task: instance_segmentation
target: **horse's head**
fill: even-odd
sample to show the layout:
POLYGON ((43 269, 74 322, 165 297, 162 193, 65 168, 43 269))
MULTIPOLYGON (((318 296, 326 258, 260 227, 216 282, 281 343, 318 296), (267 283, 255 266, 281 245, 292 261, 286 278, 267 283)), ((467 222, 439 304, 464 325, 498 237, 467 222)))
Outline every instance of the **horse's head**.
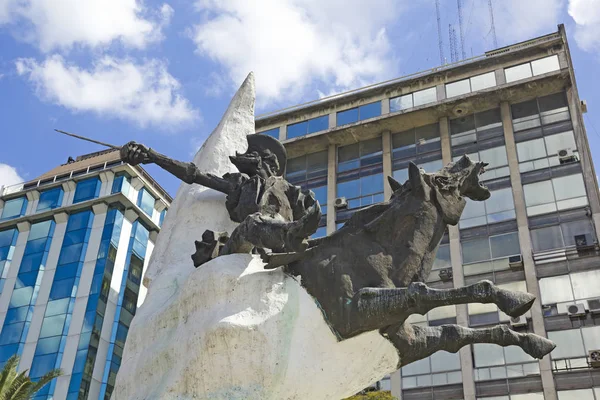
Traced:
POLYGON ((484 201, 490 197, 490 192, 479 180, 479 176, 485 171, 484 167, 489 164, 481 162, 473 162, 465 155, 457 161, 449 164, 437 173, 426 173, 418 168, 413 162, 409 164, 409 179, 402 185, 391 177, 387 177, 393 192, 391 202, 403 202, 407 196, 415 196, 419 200, 432 202, 441 214, 446 224, 457 225, 466 203, 465 197, 475 201, 484 201))

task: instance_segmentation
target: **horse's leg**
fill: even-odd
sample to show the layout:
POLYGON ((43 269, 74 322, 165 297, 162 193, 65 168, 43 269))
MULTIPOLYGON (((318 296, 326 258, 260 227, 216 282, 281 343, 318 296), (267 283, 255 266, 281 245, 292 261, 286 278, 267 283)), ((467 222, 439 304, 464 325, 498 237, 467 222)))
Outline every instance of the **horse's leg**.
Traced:
POLYGON ((510 291, 499 288, 489 281, 482 281, 475 284, 455 289, 433 289, 420 282, 411 283, 408 288, 363 288, 356 293, 352 300, 352 308, 348 316, 349 319, 347 323, 348 331, 342 334, 348 337, 364 332, 403 322, 412 314, 424 314, 433 309, 441 306, 474 303, 495 303, 504 313, 514 317, 524 314, 533 304, 535 297, 527 293, 510 291))
POLYGON ((478 329, 473 329, 455 325, 445 325, 433 327, 422 327, 408 323, 392 326, 381 332, 397 347, 401 358, 401 367, 427 357, 440 350, 455 353, 463 347, 471 344, 480 343, 496 344, 504 347, 514 345, 521 347, 526 353, 535 358, 540 359, 555 348, 555 344, 549 340, 537 335, 529 333, 516 333, 506 325, 498 325, 492 328, 478 329))

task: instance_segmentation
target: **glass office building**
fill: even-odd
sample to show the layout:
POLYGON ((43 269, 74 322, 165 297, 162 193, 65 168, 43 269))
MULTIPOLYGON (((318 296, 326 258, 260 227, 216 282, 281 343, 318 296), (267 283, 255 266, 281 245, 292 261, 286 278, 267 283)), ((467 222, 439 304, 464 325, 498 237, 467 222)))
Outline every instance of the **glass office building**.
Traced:
POLYGON ((61 368, 64 374, 40 391, 34 399, 109 399, 119 367, 129 325, 139 304, 143 302, 147 290, 140 283, 171 198, 144 170, 121 162, 118 151, 108 150, 82 156, 47 173, 32 181, 0 189, 0 364, 16 353, 20 356, 19 371, 28 370, 30 377, 35 380, 54 368, 61 368))
MULTIPOLYGON (((490 163, 482 178, 493 195, 485 202, 468 202, 458 226, 449 227, 440 246, 428 284, 436 288, 458 287, 488 278, 503 288, 532 292, 539 300, 524 317, 513 320, 489 303, 442 307, 428 313, 411 317, 411 323, 434 326, 451 322, 478 328, 503 323, 520 332, 531 331, 554 340, 558 347, 542 361, 532 359, 518 348, 481 344, 466 347, 456 354, 442 351, 399 370, 377 385, 401 399, 491 399, 600 400, 600 253, 597 233, 600 226, 600 207, 598 185, 583 121, 586 105, 579 98, 565 31, 561 24, 557 32, 489 52, 479 57, 256 117, 256 132, 276 137, 285 144, 290 159, 287 172, 289 180, 315 191, 326 212, 316 237, 335 232, 356 210, 391 198, 386 175, 405 182, 409 161, 431 173, 463 155, 490 163)), ((16 202, 11 212, 23 206, 16 202)))

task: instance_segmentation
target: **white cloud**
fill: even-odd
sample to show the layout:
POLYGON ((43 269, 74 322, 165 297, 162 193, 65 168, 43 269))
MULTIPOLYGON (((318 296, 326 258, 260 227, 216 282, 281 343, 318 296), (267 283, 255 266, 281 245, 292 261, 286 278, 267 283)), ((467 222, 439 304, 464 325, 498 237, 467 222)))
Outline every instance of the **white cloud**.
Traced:
POLYGON ((258 2, 243 0, 200 0, 195 3, 202 14, 202 22, 194 27, 192 36, 200 54, 209 57, 224 66, 232 83, 239 84, 250 70, 256 73, 259 102, 263 103, 282 98, 293 101, 305 93, 315 84, 325 85, 337 91, 351 87, 357 87, 395 75, 398 70, 385 27, 397 20, 400 6, 397 0, 372 0, 367 7, 363 0, 262 0, 258 2))
POLYGON ((576 23, 575 38, 578 46, 587 51, 593 51, 600 50, 600 1, 596 0, 569 0, 568 13, 576 23))
POLYGON ((7 164, 0 163, 0 187, 13 185, 19 183, 23 181, 23 178, 20 176, 15 168, 7 164))
POLYGON ((7 23, 13 24, 17 33, 27 41, 35 43, 42 51, 47 52, 58 49, 68 49, 77 44, 90 47, 105 46, 116 40, 127 46, 141 48, 152 42, 162 39, 161 28, 169 23, 174 10, 166 3, 158 10, 147 9, 140 0, 0 0, 0 24, 7 23))
POLYGON ((106 56, 99 61, 89 71, 66 63, 61 56, 53 55, 40 64, 32 59, 19 59, 16 63, 17 74, 26 76, 35 87, 37 95, 44 100, 55 103, 74 111, 90 111, 135 122, 141 126, 152 125, 162 128, 171 128, 193 121, 198 117, 198 113, 181 94, 179 82, 168 73, 165 63, 153 59, 140 65, 128 60, 121 60, 106 56))

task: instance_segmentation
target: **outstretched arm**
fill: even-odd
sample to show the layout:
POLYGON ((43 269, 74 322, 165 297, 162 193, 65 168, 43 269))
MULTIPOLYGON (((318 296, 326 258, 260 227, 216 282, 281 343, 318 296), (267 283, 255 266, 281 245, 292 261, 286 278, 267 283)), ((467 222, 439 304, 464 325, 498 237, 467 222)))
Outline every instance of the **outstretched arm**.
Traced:
POLYGON ((233 190, 233 184, 226 180, 212 174, 208 174, 200 172, 194 163, 174 160, 143 145, 135 142, 129 142, 121 148, 120 152, 122 160, 132 165, 154 163, 181 180, 189 184, 196 183, 205 186, 223 193, 228 194, 233 190))

